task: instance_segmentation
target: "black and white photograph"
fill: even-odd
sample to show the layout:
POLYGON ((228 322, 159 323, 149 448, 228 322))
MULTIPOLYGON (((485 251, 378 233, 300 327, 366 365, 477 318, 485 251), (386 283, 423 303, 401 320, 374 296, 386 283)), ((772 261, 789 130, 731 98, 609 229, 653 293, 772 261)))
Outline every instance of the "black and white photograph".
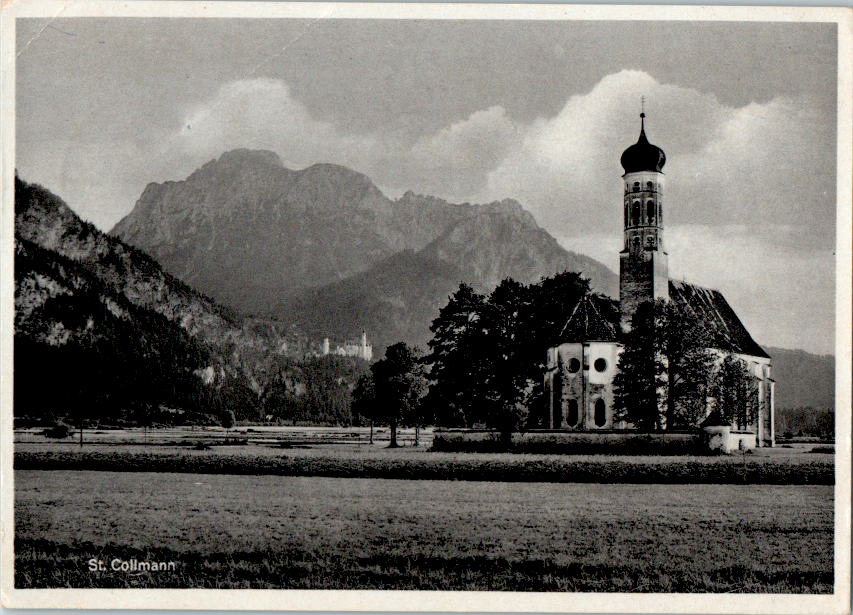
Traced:
POLYGON ((2 9, 2 359, 2 603, 9 607, 180 608, 375 610, 850 613, 850 287, 851 9, 727 7, 170 2, 63 2, 23 0, 2 9))

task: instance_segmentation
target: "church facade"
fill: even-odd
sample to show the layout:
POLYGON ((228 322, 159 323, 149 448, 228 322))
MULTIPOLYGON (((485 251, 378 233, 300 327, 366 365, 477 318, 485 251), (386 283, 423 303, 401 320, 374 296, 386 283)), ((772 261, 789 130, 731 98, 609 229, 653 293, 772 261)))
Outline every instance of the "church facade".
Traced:
MULTIPOLYGON (((668 300, 697 318, 713 340, 712 352, 721 359, 731 354, 744 361, 755 381, 757 417, 754 424, 731 426, 741 432, 754 434, 754 446, 772 446, 774 442, 773 422, 774 392, 770 357, 753 339, 721 293, 717 291, 670 279, 664 241, 664 201, 665 189, 663 169, 667 158, 662 150, 647 140, 644 123, 645 114, 641 114, 641 131, 637 142, 626 149, 621 156, 623 197, 623 247, 620 253, 620 286, 619 307, 622 332, 629 330, 632 316, 641 303, 658 299, 668 300)), ((594 431, 631 429, 631 425, 614 419, 614 398, 613 381, 622 347, 618 328, 600 313, 591 297, 579 301, 568 318, 557 345, 548 349, 545 385, 549 400, 549 428, 594 431)))

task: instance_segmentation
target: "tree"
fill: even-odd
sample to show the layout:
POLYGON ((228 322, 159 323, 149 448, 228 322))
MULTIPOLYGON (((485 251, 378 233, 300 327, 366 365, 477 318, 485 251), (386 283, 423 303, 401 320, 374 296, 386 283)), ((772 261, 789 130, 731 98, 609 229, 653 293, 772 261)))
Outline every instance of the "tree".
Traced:
POLYGON ((659 352, 654 325, 655 317, 655 304, 648 302, 640 305, 633 316, 631 329, 625 336, 618 364, 618 370, 614 380, 614 419, 618 421, 627 421, 642 431, 660 430, 664 424, 661 409, 661 390, 664 383, 665 365, 659 352))
POLYGON ((351 411, 353 415, 363 417, 368 419, 370 423, 370 436, 369 443, 373 445, 373 432, 377 405, 372 373, 368 373, 360 376, 352 393, 352 398, 351 411))
POLYGON ((664 392, 666 407, 666 414, 665 418, 667 429, 682 429, 695 426, 704 418, 707 411, 707 399, 715 361, 714 356, 709 349, 710 343, 707 330, 687 311, 670 302, 659 301, 656 305, 658 316, 657 328, 661 354, 665 357, 667 368, 664 392))
POLYGON ((429 343, 430 353, 426 359, 430 367, 429 377, 431 382, 425 402, 435 416, 437 424, 445 426, 459 426, 470 425, 474 420, 475 409, 483 396, 482 384, 483 379, 482 326, 480 322, 485 304, 485 298, 473 290, 471 286, 463 283, 450 298, 430 327, 433 337, 429 343))
POLYGON ((374 407, 370 415, 388 424, 391 432, 390 448, 397 448, 397 430, 399 425, 407 423, 419 410, 426 387, 426 382, 423 372, 423 363, 419 352, 401 341, 387 348, 384 358, 374 363, 371 367, 374 407))
MULTIPOLYGON (((559 343, 559 336, 565 326, 567 318, 576 304, 591 292, 589 281, 577 273, 567 271, 543 278, 536 284, 530 286, 528 325, 528 334, 532 335, 531 344, 536 350, 536 362, 544 362, 544 350, 559 343)), ((606 310, 611 311, 615 309, 613 300, 607 300, 601 303, 607 304, 606 310)), ((615 321, 618 322, 618 314, 615 321)))
POLYGON ((717 411, 726 422, 741 429, 747 429, 749 425, 756 423, 758 408, 758 397, 755 379, 749 371, 747 364, 730 353, 723 360, 719 365, 713 379, 712 392, 716 402, 717 411))
POLYGON ((704 330, 691 314, 664 300, 642 303, 633 315, 631 329, 624 337, 622 350, 614 383, 615 420, 624 420, 645 431, 694 427, 705 415, 708 390, 714 362, 704 330))
POLYGON ((483 309, 480 324, 482 328, 481 345, 482 388, 485 394, 477 408, 480 420, 490 427, 498 430, 505 445, 510 444, 512 432, 524 428, 528 417, 528 402, 535 380, 531 327, 531 288, 510 279, 504 279, 491 294, 483 309))
POLYGON ((224 410, 220 416, 220 422, 221 426, 227 430, 232 428, 236 421, 234 412, 230 409, 224 410))

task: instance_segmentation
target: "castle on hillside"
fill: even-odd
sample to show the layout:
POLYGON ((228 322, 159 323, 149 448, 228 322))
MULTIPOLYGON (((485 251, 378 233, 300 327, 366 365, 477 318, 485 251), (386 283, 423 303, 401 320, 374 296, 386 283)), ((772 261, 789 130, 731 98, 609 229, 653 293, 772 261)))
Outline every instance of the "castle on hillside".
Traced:
MULTIPOLYGON (((623 167, 623 248, 620 253, 620 318, 623 331, 629 331, 633 314, 641 303, 658 299, 669 300, 697 318, 709 331, 713 343, 712 352, 721 359, 731 353, 746 363, 755 381, 757 419, 754 424, 731 426, 744 435, 746 446, 774 446, 774 388, 769 355, 755 342, 721 293, 717 291, 670 279, 668 269, 668 255, 664 248, 664 166, 667 158, 662 150, 647 140, 642 112, 640 134, 637 142, 626 149, 620 159, 623 167)), ((631 425, 613 419, 614 378, 622 346, 615 326, 599 312, 593 300, 588 297, 579 302, 569 316, 557 345, 548 349, 545 385, 550 400, 549 427, 553 429, 578 429, 589 430, 630 429, 631 425)))
POLYGON ((372 346, 368 343, 366 331, 362 331, 360 340, 348 340, 342 343, 331 343, 328 337, 324 338, 321 351, 322 356, 330 355, 354 357, 360 358, 368 361, 372 360, 373 355, 372 346))

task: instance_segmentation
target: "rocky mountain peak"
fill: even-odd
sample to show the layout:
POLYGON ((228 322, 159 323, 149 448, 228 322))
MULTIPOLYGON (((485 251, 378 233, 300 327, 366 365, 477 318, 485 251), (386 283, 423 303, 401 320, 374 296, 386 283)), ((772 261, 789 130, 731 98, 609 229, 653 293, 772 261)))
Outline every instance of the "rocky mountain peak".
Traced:
MULTIPOLYGON (((421 251, 440 237, 446 238, 430 255, 451 264, 456 257, 478 264, 467 269, 487 283, 513 271, 535 279, 562 263, 595 271, 595 264, 561 260, 565 253, 516 200, 506 199, 485 204, 455 203, 410 191, 395 201, 388 199, 367 175, 340 165, 323 163, 295 171, 286 168, 272 151, 232 150, 203 166, 184 181, 150 185, 132 211, 111 233, 155 256, 166 270, 212 297, 243 312, 266 313, 312 289, 347 279, 404 250, 421 251), (494 266, 479 263, 484 258, 495 258, 494 266), (520 245, 503 245, 508 241, 520 241, 520 245)), ((593 275, 598 282, 608 277, 593 275)))
POLYGON ((326 209, 351 211, 356 208, 375 212, 388 213, 392 204, 378 188, 369 177, 361 173, 340 165, 325 163, 318 163, 296 172, 294 176, 295 181, 288 195, 290 202, 306 209, 326 209))
POLYGON ((191 174, 186 181, 192 182, 199 181, 203 182, 220 177, 232 178, 236 175, 243 174, 253 175, 275 173, 279 171, 286 171, 279 157, 275 152, 267 150, 255 150, 240 148, 225 152, 216 159, 212 159, 191 174))
POLYGON ((224 152, 215 163, 222 165, 242 166, 247 165, 266 165, 276 167, 283 167, 281 160, 277 153, 269 150, 255 150, 243 148, 240 148, 224 152))

